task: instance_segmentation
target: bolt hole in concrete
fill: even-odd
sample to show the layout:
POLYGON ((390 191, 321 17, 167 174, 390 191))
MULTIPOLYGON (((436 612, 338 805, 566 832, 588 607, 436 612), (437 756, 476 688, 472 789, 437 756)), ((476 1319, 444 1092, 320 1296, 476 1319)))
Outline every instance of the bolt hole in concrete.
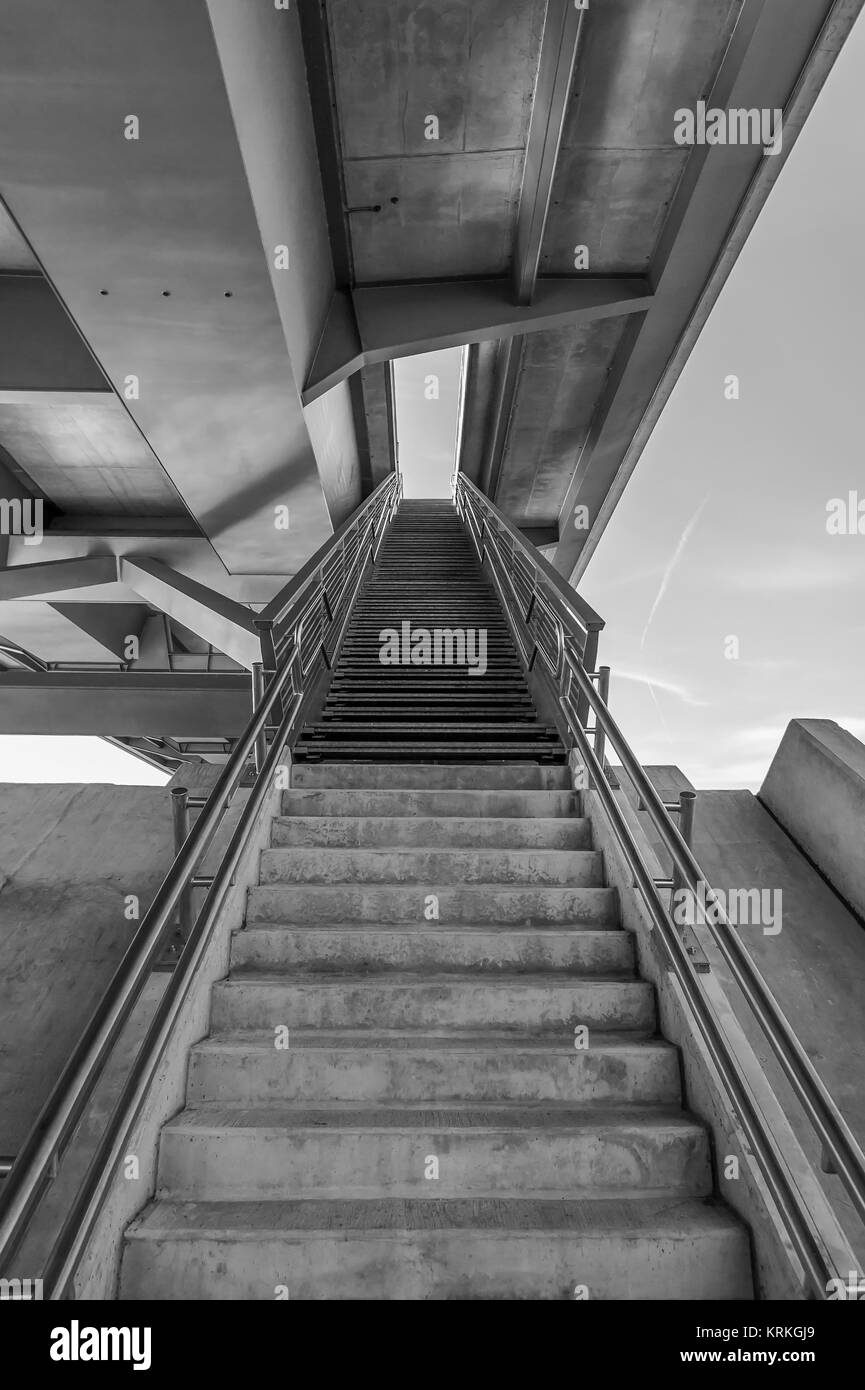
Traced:
POLYGON ((109 294, 109 290, 103 289, 99 292, 101 296, 106 296, 109 294))
POLYGON ((171 292, 167 290, 163 290, 162 293, 162 297, 170 297, 171 293, 171 292))
POLYGON ((397 452, 405 496, 409 498, 445 498, 452 496, 452 477, 458 455, 458 444, 462 428, 463 389, 466 348, 456 347, 396 360, 393 364, 397 452))

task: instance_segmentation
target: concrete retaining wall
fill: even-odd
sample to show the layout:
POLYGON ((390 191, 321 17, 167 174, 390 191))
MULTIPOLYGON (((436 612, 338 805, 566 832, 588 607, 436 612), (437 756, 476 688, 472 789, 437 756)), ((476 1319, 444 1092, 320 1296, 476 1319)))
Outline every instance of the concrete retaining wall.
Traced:
POLYGON ((797 719, 790 722, 759 793, 759 798, 840 894, 861 917, 865 917, 865 745, 831 720, 797 719))
MULTIPOLYGON (((174 856, 169 788, 108 785, 0 784, 0 1155, 15 1155, 106 986, 174 856), (139 899, 138 920, 124 916, 127 894, 139 899)), ((210 788, 219 769, 203 765, 187 768, 173 781, 199 791, 210 788)))

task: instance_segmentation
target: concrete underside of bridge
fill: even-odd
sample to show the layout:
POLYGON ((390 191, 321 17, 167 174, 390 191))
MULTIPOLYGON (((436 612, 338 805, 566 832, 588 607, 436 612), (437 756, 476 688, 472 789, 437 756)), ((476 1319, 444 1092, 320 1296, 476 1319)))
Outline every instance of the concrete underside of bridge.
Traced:
POLYGON ((566 0, 452 0, 448 3, 306 0, 283 8, 263 0, 5 0, 0 18, 0 489, 5 505, 0 564, 0 732, 103 732, 171 768, 185 757, 221 757, 239 731, 238 692, 256 653, 253 617, 396 465, 392 360, 442 347, 467 344, 460 468, 577 583, 727 276, 862 5, 850 0, 606 0, 580 8, 566 0), (781 151, 766 155, 761 143, 677 145, 675 112, 703 101, 711 108, 784 111, 781 151), (87 691, 70 679, 87 666, 87 691))

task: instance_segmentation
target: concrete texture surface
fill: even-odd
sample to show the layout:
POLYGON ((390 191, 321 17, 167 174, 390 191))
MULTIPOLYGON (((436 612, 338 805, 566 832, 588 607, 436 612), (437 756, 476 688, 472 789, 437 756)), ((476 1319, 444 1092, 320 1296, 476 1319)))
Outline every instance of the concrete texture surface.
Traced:
POLYGON ((832 720, 794 719, 789 723, 759 793, 759 799, 860 917, 865 918, 865 745, 832 720))
MULTIPOLYGON (((169 788, 104 785, 7 784, 0 787, 0 1155, 15 1155, 110 979, 173 858, 173 834, 169 788), (125 896, 136 895, 140 903, 137 921, 125 918, 125 896)), ((204 766, 185 770, 181 784, 202 790, 213 783, 219 770, 204 766)))
MULTIPOLYGON (((512 849, 477 851, 472 873, 482 870, 488 882, 459 892, 431 887, 441 901, 442 921, 425 919, 423 884, 413 893, 403 876, 439 875, 444 849, 383 849, 380 829, 371 847, 357 845, 364 825, 334 846, 329 816, 322 823, 324 845, 284 845, 261 855, 263 878, 278 864, 282 883, 251 889, 246 928, 232 939, 230 975, 213 986, 209 1036, 193 1047, 185 1105, 162 1129, 154 1201, 126 1231, 120 1297, 272 1298, 282 1284, 292 1297, 573 1297, 564 1272, 589 1281, 592 1298, 747 1298, 752 1294, 747 1231, 715 1204, 710 1142, 705 1126, 680 1104, 676 1057, 656 1033, 655 990, 629 969, 633 936, 622 931, 613 890, 602 930, 596 930, 589 895, 612 890, 532 888, 534 874, 569 852, 515 847, 535 804, 548 814, 552 786, 563 789, 564 772, 525 766, 425 767, 322 764, 298 767, 274 829, 309 815, 309 796, 345 791, 362 823, 365 797, 381 798, 390 785, 396 845, 415 835, 447 796, 461 801, 463 816, 439 821, 435 843, 450 843, 454 877, 465 876, 468 856, 461 846, 467 795, 481 817, 488 801, 510 792, 512 849), (591 1030, 591 1047, 575 1047, 575 1022, 591 1030), (269 893, 270 926, 259 925, 261 895, 269 893), (356 879, 381 878, 384 885, 357 889, 356 879), (321 885, 305 883, 310 864, 321 885), (411 803, 404 823, 398 802, 411 803)), ((598 860, 585 849, 570 853, 576 864, 598 860)))
MULTIPOLYGON (((781 932, 765 935, 760 925, 739 927, 739 936, 767 981, 818 1072, 861 1144, 865 1145, 865 1021, 862 999, 865 988, 865 928, 755 796, 745 791, 699 791, 696 805, 694 851, 713 888, 722 890, 759 888, 781 893, 781 932)), ((809 1158, 819 1168, 820 1150, 769 1046, 715 948, 706 947, 711 963, 809 1158)), ((821 1181, 843 1219, 849 1237, 865 1256, 865 1231, 838 1180, 821 1174, 821 1181)), ((677 768, 647 768, 655 787, 663 793, 692 785, 677 768)), ((667 873, 670 861, 661 848, 644 812, 638 816, 667 873)), ((707 942, 706 932, 697 932, 702 943, 707 942)))

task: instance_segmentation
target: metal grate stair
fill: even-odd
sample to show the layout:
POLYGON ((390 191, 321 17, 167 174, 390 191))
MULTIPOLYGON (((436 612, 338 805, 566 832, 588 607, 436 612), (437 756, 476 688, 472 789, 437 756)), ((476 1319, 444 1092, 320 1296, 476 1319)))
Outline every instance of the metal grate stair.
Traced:
POLYGON ((447 501, 403 501, 381 548, 375 570, 362 586, 321 712, 304 727, 293 754, 298 761, 440 761, 525 760, 558 763, 566 757, 556 728, 539 719, 508 624, 453 505, 447 501), (402 634, 406 622, 410 629, 474 631, 486 635, 486 671, 446 661, 392 665, 382 663, 382 633, 389 630, 402 634))

